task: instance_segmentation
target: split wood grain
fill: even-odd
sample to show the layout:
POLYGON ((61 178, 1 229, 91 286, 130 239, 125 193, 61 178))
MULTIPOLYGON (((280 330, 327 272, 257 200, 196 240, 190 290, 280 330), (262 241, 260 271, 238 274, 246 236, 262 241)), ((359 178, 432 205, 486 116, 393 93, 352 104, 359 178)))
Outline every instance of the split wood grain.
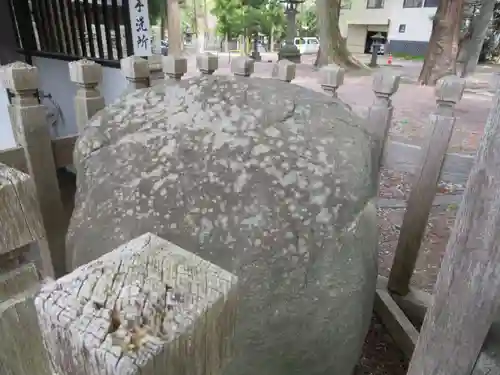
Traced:
POLYGON ((98 259, 81 267, 53 283, 43 287, 35 300, 44 338, 51 359, 55 365, 55 372, 88 375, 115 375, 156 374, 198 375, 217 374, 230 356, 231 350, 230 339, 235 325, 237 302, 237 277, 167 241, 149 233, 135 239, 98 259))
POLYGON ((0 255, 5 254, 32 243, 37 242, 39 246, 39 271, 46 277, 53 277, 54 273, 52 263, 51 256, 46 239, 46 235, 38 202, 38 197, 34 182, 30 176, 0 163, 0 255))

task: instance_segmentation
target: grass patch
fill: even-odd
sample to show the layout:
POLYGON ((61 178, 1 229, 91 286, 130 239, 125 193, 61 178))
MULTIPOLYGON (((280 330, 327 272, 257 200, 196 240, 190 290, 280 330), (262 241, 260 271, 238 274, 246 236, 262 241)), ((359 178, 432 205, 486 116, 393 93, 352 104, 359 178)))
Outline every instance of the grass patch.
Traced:
POLYGON ((425 58, 425 56, 415 56, 402 53, 395 53, 394 52, 393 57, 408 60, 419 61, 423 61, 425 58))

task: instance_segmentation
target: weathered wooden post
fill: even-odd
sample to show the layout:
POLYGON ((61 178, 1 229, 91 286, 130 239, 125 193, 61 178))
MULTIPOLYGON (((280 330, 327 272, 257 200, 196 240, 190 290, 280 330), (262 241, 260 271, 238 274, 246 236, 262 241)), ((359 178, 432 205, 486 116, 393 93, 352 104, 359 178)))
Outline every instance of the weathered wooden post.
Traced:
MULTIPOLYGON (((500 305, 500 102, 500 87, 498 85, 495 98, 466 188, 445 253, 434 289, 434 300, 427 312, 407 375, 438 374, 470 375, 492 322, 497 319, 500 305)), ((441 91, 447 91, 446 95, 442 93, 439 100, 457 101, 464 84, 455 80, 453 84, 447 87, 441 87, 441 91)), ((451 113, 452 104, 446 110, 451 113)))
POLYGON ((148 60, 142 58, 138 56, 130 56, 125 58, 120 61, 121 69, 122 73, 125 77, 127 79, 129 88, 134 90, 146 88, 150 87, 150 68, 148 60))
POLYGON ((166 78, 174 79, 177 80, 181 80, 183 75, 187 73, 187 59, 183 57, 173 56, 162 56, 162 64, 163 72, 166 78))
POLYGON ((320 84, 323 90, 331 94, 332 97, 337 98, 337 90, 344 82, 345 73, 345 69, 338 66, 334 64, 330 64, 320 69, 320 84))
POLYGON ((215 55, 211 53, 203 53, 205 54, 198 55, 196 60, 197 64, 197 67, 203 75, 212 75, 218 68, 218 57, 215 55))
POLYGON ((35 185, 32 178, 28 175, 13 168, 0 164, 0 271, 18 267, 22 262, 21 258, 26 255, 22 253, 27 251, 30 244, 38 243, 39 251, 37 255, 37 267, 43 277, 54 277, 54 271, 40 209, 35 185))
POLYGON ((237 278, 228 272, 171 243, 148 232, 98 259, 79 268, 61 279, 42 288, 35 301, 39 317, 41 329, 56 371, 61 374, 81 373, 82 367, 86 370, 85 375, 108 375, 135 374, 164 375, 218 374, 222 367, 231 356, 231 338, 234 328, 238 303, 237 278))
POLYGON ((69 63, 70 80, 77 85, 77 92, 75 98, 75 111, 78 130, 81 132, 87 124, 89 119, 97 112, 104 108, 105 104, 104 98, 100 93, 97 87, 100 83, 102 79, 102 67, 98 64, 92 61, 83 59, 85 60, 74 61, 69 63))
POLYGON ((33 300, 33 291, 27 291, 24 293, 18 294, 4 301, 0 300, 0 347, 0 374, 19 375, 53 375, 38 323, 37 312, 33 300))
POLYGON ((254 60, 247 56, 239 56, 233 59, 232 59, 230 67, 232 72, 235 76, 250 77, 254 72, 254 60))
POLYGON ((436 192, 442 166, 455 123, 454 108, 456 104, 462 97, 466 81, 456 76, 447 76, 438 82, 436 89, 436 96, 437 108, 435 113, 430 116, 431 124, 427 144, 422 150, 422 161, 420 169, 416 173, 406 208, 394 259, 389 278, 388 287, 390 291, 403 296, 409 292, 409 285, 414 269, 432 205, 436 192))
POLYGON ((372 87, 375 95, 375 100, 369 110, 367 119, 370 133, 375 137, 377 155, 375 157, 377 164, 375 168, 376 173, 379 173, 382 161, 385 143, 386 143, 393 116, 392 96, 398 91, 401 75, 389 72, 378 72, 374 74, 372 87))
POLYGON ((21 62, 16 62, 6 67, 3 76, 4 87, 10 90, 20 97, 14 109, 16 123, 13 124, 19 137, 20 142, 23 148, 29 173, 32 178, 36 188, 36 193, 48 244, 56 277, 65 274, 65 237, 66 227, 64 209, 62 204, 53 156, 51 139, 49 126, 47 122, 45 107, 32 99, 38 88, 38 72, 36 68, 21 62))
POLYGON ((295 78, 296 72, 296 64, 288 60, 280 60, 274 64, 272 72, 272 77, 279 80, 287 82, 291 82, 295 78))

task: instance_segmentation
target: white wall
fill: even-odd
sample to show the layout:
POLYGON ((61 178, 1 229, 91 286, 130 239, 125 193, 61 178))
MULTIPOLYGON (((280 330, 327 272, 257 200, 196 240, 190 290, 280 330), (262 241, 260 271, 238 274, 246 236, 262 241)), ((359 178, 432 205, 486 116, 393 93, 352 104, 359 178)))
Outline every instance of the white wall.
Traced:
POLYGON ((403 8, 403 0, 385 0, 383 9, 366 9, 366 0, 354 0, 351 5, 351 9, 345 9, 341 10, 339 24, 342 35, 347 38, 348 25, 389 25, 388 40, 428 41, 432 30, 432 22, 431 17, 436 13, 436 8, 403 8), (399 26, 404 23, 406 27, 405 33, 399 33, 399 26))
POLYGON ((0 149, 12 148, 16 146, 12 130, 11 123, 7 108, 9 102, 7 92, 0 81, 0 149))
POLYGON ((400 7, 392 9, 391 19, 388 36, 389 40, 423 41, 426 42, 429 40, 432 30, 432 17, 435 13, 437 8, 402 8, 402 1, 400 1, 400 7), (402 24, 406 25, 406 29, 404 33, 399 33, 399 26, 402 24))
MULTIPOLYGON (((40 83, 39 87, 46 94, 50 93, 55 104, 59 106, 62 112, 63 116, 58 118, 53 134, 56 136, 65 136, 77 133, 74 105, 74 99, 76 92, 76 85, 70 81, 69 75, 68 62, 54 59, 33 57, 33 65, 37 67, 39 71, 40 83)), ((103 81, 99 88, 107 104, 112 103, 123 92, 126 87, 127 81, 122 75, 120 69, 115 68, 103 67, 103 81)), ((47 99, 42 102, 54 112, 56 106, 47 99)))

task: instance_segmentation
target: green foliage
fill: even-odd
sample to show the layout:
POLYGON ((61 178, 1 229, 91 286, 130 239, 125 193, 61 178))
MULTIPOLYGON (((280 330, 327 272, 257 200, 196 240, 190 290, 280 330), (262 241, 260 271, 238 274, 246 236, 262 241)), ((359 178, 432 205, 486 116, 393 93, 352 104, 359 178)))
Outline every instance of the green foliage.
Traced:
POLYGON ((309 37, 318 36, 317 23, 317 19, 316 6, 312 5, 300 13, 299 12, 297 29, 299 30, 300 35, 306 37, 311 36, 309 37))
POLYGON ((285 24, 283 9, 278 0, 215 0, 214 6, 212 12, 217 18, 218 33, 226 37, 235 38, 244 34, 250 35, 260 33, 270 36, 271 32, 277 33, 281 33, 285 24))
POLYGON ((159 23, 163 14, 165 14, 166 0, 148 0, 148 2, 149 16, 151 25, 155 25, 159 23))

